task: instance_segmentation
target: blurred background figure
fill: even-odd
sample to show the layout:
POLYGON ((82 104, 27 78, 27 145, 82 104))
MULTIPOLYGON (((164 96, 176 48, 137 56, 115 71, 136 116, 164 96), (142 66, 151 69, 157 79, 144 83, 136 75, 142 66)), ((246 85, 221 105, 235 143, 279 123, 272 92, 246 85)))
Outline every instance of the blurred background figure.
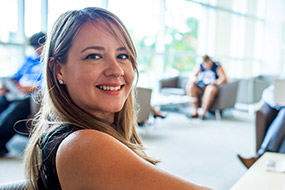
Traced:
MULTIPOLYGON (((270 86, 266 88, 263 92, 262 97, 262 99, 267 109, 277 110, 279 112, 278 113, 272 122, 269 126, 261 145, 255 156, 246 158, 238 154, 237 157, 238 155, 239 160, 243 163, 246 168, 250 168, 258 159, 259 157, 263 155, 266 151, 271 152, 285 153, 285 107, 278 105, 275 100, 274 95, 274 85, 270 85, 270 86)), ((271 111, 266 114, 271 114, 271 111)))
POLYGON ((31 108, 30 104, 31 98, 30 94, 38 90, 40 86, 43 67, 40 60, 40 56, 46 39, 46 34, 41 32, 40 32, 33 35, 30 39, 29 44, 35 49, 35 53, 33 55, 26 58, 22 66, 14 76, 10 77, 17 80, 16 88, 19 92, 23 94, 23 98, 17 99, 12 98, 8 97, 9 91, 5 86, 0 86, 0 157, 5 155, 8 151, 6 144, 16 133, 15 128, 15 123, 19 121, 27 118, 31 112, 31 108))
POLYGON ((204 55, 203 58, 203 62, 200 64, 194 69, 193 76, 190 76, 187 86, 187 93, 191 98, 195 100, 190 103, 194 111, 191 115, 192 118, 196 118, 199 116, 198 114, 198 110, 201 100, 201 105, 202 109, 201 118, 205 119, 206 114, 214 100, 216 95, 218 91, 218 85, 222 84, 227 82, 227 78, 223 69, 220 63, 218 62, 214 62, 208 55, 204 55))

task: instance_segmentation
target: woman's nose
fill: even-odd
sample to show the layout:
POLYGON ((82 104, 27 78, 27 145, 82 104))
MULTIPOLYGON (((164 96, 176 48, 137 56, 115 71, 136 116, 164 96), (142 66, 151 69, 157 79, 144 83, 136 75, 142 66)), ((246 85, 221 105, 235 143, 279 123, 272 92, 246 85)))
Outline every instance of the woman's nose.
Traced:
POLYGON ((118 62, 116 58, 109 58, 105 61, 107 61, 106 65, 106 69, 104 70, 104 74, 107 76, 113 76, 117 77, 125 75, 124 74, 124 70, 121 66, 119 62, 118 62))

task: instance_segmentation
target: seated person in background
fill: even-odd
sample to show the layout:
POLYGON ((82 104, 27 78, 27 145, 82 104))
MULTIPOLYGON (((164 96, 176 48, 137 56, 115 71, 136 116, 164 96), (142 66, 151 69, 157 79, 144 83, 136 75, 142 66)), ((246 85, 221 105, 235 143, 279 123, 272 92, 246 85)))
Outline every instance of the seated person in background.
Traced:
POLYGON ((22 93, 27 96, 23 99, 16 99, 10 100, 7 95, 8 91, 3 85, 0 89, 0 156, 4 156, 8 151, 6 147, 6 143, 16 134, 14 127, 16 122, 27 118, 30 113, 30 104, 31 98, 29 95, 33 92, 37 90, 40 85, 41 76, 42 72, 42 65, 40 62, 40 55, 42 51, 43 45, 45 41, 45 34, 41 32, 33 35, 30 39, 30 45, 35 49, 35 53, 33 56, 27 57, 19 71, 12 77, 17 79, 17 89, 22 93))
POLYGON ((202 109, 201 118, 204 119, 208 110, 212 104, 218 91, 218 85, 222 84, 227 82, 227 78, 223 69, 219 62, 214 62, 208 55, 204 55, 206 56, 203 56, 203 63, 199 64, 194 70, 193 76, 190 77, 186 88, 187 92, 188 95, 195 100, 196 101, 194 101, 190 103, 194 111, 191 116, 193 118, 197 118, 198 116, 198 111, 200 99, 200 98, 202 94, 202 101, 201 99, 202 109))
POLYGON ((264 152, 268 151, 270 152, 274 152, 285 153, 285 108, 280 106, 275 103, 274 98, 274 87, 275 86, 271 85, 263 91, 262 98, 265 104, 274 109, 275 109, 279 110, 278 114, 273 121, 269 127, 264 138, 260 148, 255 156, 249 158, 245 158, 239 155, 238 156, 238 157, 243 164, 248 168, 252 166, 264 152))
POLYGON ((69 11, 61 15, 55 23, 47 40, 44 56, 45 71, 42 90, 43 97, 40 111, 28 145, 25 154, 25 164, 29 189, 117 189, 132 190, 141 189, 154 190, 161 189, 165 190, 188 189, 207 189, 173 176, 156 168, 153 164, 157 162, 146 155, 141 141, 136 131, 136 127, 133 92, 134 88, 133 84, 135 76, 138 72, 136 60, 136 51, 130 36, 122 22, 114 15, 108 11, 100 8, 91 7, 80 10, 69 11))

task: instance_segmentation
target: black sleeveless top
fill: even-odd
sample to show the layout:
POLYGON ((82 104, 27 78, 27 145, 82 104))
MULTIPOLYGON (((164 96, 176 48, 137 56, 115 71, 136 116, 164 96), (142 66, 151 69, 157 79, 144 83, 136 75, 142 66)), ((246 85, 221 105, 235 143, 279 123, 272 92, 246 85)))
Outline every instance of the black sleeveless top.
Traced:
POLYGON ((73 132, 84 128, 82 128, 72 125, 68 124, 64 124, 52 132, 45 136, 40 140, 39 145, 42 151, 42 165, 40 169, 38 178, 37 183, 40 190, 44 189, 51 190, 61 190, 61 188, 56 170, 56 154, 59 146, 62 141, 69 135, 73 132))

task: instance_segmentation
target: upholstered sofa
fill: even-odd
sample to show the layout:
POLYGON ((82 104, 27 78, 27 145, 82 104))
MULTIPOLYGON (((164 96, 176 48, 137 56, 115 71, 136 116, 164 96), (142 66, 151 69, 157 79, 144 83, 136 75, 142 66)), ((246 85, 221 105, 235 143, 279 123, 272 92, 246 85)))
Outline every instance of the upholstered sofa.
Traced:
MULTIPOLYGON (((234 80, 229 80, 229 82, 225 84, 219 86, 219 90, 216 98, 213 104, 209 110, 215 112, 217 118, 221 118, 220 112, 225 109, 228 108, 233 108, 236 102, 237 95, 238 91, 239 80, 238 80, 232 79, 234 80)), ((180 75, 182 76, 177 76, 160 80, 159 82, 160 86, 159 92, 162 94, 167 95, 186 95, 186 87, 188 80, 188 76, 184 76, 180 75)))

